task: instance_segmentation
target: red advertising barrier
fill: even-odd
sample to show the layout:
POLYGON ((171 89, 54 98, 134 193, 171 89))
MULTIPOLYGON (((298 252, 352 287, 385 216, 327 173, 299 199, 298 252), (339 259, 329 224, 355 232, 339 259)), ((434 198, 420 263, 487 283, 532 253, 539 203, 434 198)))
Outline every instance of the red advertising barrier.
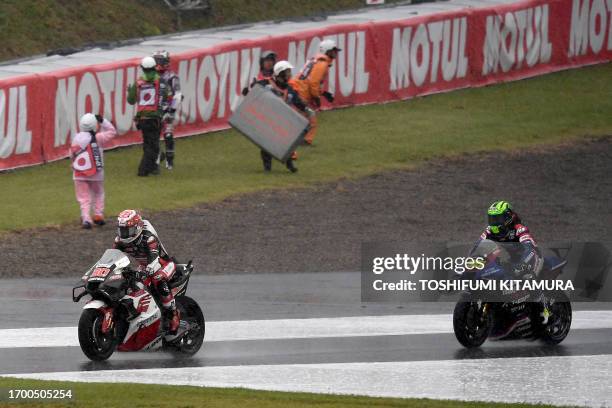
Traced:
MULTIPOLYGON (((231 41, 215 47, 173 55, 173 67, 181 78, 184 97, 175 133, 179 137, 227 128, 230 112, 241 102, 241 91, 257 73, 261 49, 272 49, 298 67, 317 52, 319 42, 325 38, 334 39, 343 50, 330 71, 327 87, 336 97, 335 107, 382 102, 524 78, 570 68, 610 61, 612 57, 612 0, 525 0, 510 4, 440 13, 404 20, 341 25, 254 40, 231 41)), ((134 108, 126 103, 126 86, 136 80, 138 60, 130 60, 0 80, 0 170, 44 163, 66 157, 71 136, 77 131, 78 118, 87 111, 99 112, 116 124, 120 135, 112 146, 140 143, 140 137, 133 125, 134 108)))

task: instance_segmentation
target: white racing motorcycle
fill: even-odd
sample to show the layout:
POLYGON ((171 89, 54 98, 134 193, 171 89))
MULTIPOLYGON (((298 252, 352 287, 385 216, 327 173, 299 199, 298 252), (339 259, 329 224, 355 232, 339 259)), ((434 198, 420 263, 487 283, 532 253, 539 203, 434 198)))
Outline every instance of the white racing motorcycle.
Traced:
POLYGON ((167 325, 153 292, 155 288, 151 284, 151 277, 147 276, 140 279, 139 273, 130 268, 130 260, 126 254, 116 249, 108 249, 93 267, 89 269, 73 289, 73 301, 78 302, 84 295, 90 295, 91 299, 84 307, 78 325, 78 336, 81 349, 88 358, 95 361, 107 360, 116 350, 125 352, 162 350, 174 352, 178 355, 191 356, 198 352, 203 343, 205 332, 205 322, 203 313, 196 301, 185 295, 188 284, 193 268, 192 264, 178 264, 174 276, 168 283, 180 312, 180 325, 176 335, 167 335, 167 325))

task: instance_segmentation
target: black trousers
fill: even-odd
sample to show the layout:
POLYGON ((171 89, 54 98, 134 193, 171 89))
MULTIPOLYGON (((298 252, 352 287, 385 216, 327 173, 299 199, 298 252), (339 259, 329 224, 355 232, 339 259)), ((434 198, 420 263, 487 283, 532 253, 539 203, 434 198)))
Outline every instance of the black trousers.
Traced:
POLYGON ((146 176, 158 170, 158 165, 157 161, 160 151, 160 143, 161 121, 156 118, 144 118, 139 120, 138 124, 143 136, 143 155, 139 166, 138 173, 139 176, 146 176))

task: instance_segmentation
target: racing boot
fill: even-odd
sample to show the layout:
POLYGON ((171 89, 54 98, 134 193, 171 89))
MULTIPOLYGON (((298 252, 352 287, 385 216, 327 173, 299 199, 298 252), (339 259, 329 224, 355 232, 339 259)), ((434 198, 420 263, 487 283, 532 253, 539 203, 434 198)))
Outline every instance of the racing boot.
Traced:
POLYGON ((180 324, 180 313, 177 307, 174 309, 169 311, 169 316, 168 334, 171 335, 176 335, 180 324))
POLYGON ((173 170, 174 158, 174 141, 173 134, 168 132, 164 135, 165 147, 165 154, 166 170, 173 170))
POLYGON ((174 161, 173 153, 167 153, 166 158, 166 169, 169 170, 173 170, 173 159, 174 161))
POLYGON ((549 308, 546 306, 544 306, 543 310, 540 314, 540 315, 542 318, 542 325, 546 326, 548 323, 549 318, 551 314, 549 308))
POLYGON ((548 302, 543 294, 540 294, 537 299, 533 300, 532 313, 530 317, 533 322, 535 322, 539 329, 540 330, 544 328, 548 323, 551 313, 548 302))
POLYGON ((548 323, 549 318, 551 315, 550 309, 548 303, 548 302, 543 294, 542 294, 540 299, 542 311, 541 310, 540 316, 543 320, 541 322, 542 326, 546 326, 548 323))

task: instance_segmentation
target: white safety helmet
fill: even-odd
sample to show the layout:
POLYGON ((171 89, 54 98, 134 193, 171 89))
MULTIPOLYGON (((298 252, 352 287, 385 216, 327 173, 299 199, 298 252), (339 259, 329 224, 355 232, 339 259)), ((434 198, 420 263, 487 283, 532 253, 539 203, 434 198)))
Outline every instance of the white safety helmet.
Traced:
POLYGON ((141 68, 144 70, 150 70, 155 68, 157 64, 154 58, 150 56, 146 56, 148 57, 144 57, 141 61, 141 68))
POLYGON ((274 65, 273 69, 273 73, 276 78, 280 73, 281 73, 289 69, 290 70, 294 68, 288 61, 284 60, 280 61, 279 61, 274 65))
POLYGON ((329 51, 336 50, 336 51, 340 51, 342 50, 337 47, 337 45, 335 41, 330 39, 326 39, 322 41, 321 40, 319 47, 321 53, 324 54, 329 51))
POLYGON ((79 126, 80 124, 80 130, 84 132, 88 132, 95 131, 98 123, 95 115, 91 113, 85 113, 80 119, 79 126))

